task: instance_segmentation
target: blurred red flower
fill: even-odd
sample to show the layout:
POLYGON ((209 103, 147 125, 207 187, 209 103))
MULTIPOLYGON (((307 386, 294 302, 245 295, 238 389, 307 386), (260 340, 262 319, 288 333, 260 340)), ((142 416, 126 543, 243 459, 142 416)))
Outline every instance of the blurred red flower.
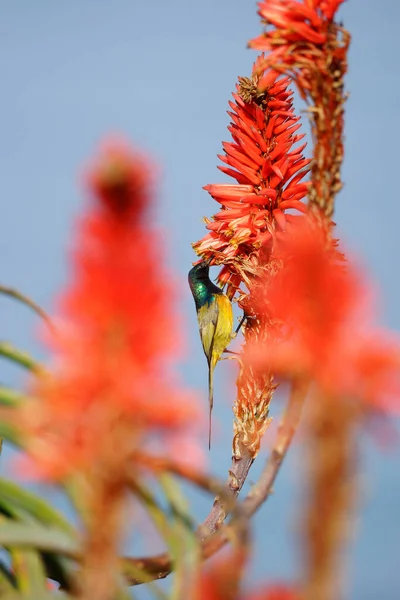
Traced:
POLYGON ((237 573, 238 566, 233 559, 218 560, 211 568, 202 573, 198 586, 193 596, 193 600, 201 599, 214 600, 300 600, 300 596, 293 588, 283 584, 272 584, 261 587, 255 591, 243 592, 239 591, 238 571, 237 573))
POLYGON ((74 233, 73 274, 72 280, 60 298, 57 333, 48 341, 53 351, 54 365, 48 372, 43 372, 32 388, 38 400, 28 405, 23 414, 23 425, 30 434, 28 448, 39 473, 50 478, 61 478, 72 469, 93 466, 99 459, 111 464, 121 463, 138 446, 152 440, 155 433, 171 437, 176 446, 176 434, 186 432, 199 418, 199 411, 193 395, 182 389, 171 372, 170 361, 178 353, 180 328, 172 308, 176 303, 175 283, 162 267, 159 234, 149 228, 146 212, 151 199, 153 166, 142 154, 132 150, 123 142, 113 142, 104 145, 87 175, 93 203, 80 220, 74 233))
POLYGON ((290 587, 286 585, 282 584, 276 584, 274 585, 268 586, 255 593, 253 593, 246 597, 242 600, 300 600, 300 596, 297 591, 290 587))
POLYGON ((317 221, 302 217, 281 236, 275 250, 276 256, 282 263, 282 267, 275 275, 266 275, 252 295, 253 301, 275 326, 275 334, 265 346, 255 344, 247 351, 262 368, 277 372, 288 378, 299 377, 314 379, 327 397, 355 398, 372 405, 392 407, 393 396, 400 394, 400 341, 393 334, 373 326, 372 288, 362 278, 359 270, 349 261, 345 262, 317 221))
POLYGON ((151 199, 151 187, 154 183, 154 165, 140 153, 136 152, 123 142, 116 140, 110 140, 103 146, 103 150, 96 158, 87 174, 87 184, 95 200, 103 204, 104 208, 109 211, 109 215, 118 219, 131 217, 136 218, 142 214, 151 199))

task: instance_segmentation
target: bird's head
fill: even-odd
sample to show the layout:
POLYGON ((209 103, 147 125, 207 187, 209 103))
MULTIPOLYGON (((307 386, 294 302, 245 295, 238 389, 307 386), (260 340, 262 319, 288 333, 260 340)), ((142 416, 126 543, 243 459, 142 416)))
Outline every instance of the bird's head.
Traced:
POLYGON ((202 306, 203 302, 208 302, 211 296, 219 295, 223 293, 222 290, 211 281, 209 275, 210 264, 211 260, 209 259, 196 264, 189 272, 188 277, 189 285, 196 302, 196 306, 202 306))
POLYGON ((192 280, 199 281, 204 280, 208 280, 209 276, 210 260, 206 260, 208 261, 203 261, 197 264, 190 270, 188 275, 189 281, 192 280))

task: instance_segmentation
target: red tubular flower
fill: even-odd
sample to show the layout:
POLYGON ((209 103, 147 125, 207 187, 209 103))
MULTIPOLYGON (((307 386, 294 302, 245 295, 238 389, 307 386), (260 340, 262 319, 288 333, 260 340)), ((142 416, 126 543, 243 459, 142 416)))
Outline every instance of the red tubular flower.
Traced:
MULTIPOLYGON (((210 220, 206 218, 207 235, 193 245, 196 252, 212 264, 223 264, 218 278, 220 283, 227 285, 226 292, 231 299, 238 291, 241 308, 254 317, 251 330, 245 326, 245 340, 253 339, 264 340, 268 335, 268 327, 258 319, 256 314, 250 312, 248 297, 240 287, 243 281, 249 289, 268 265, 276 233, 285 229, 287 223, 296 217, 287 211, 306 212, 306 207, 302 200, 307 194, 308 184, 302 181, 308 171, 309 160, 302 155, 305 145, 296 145, 304 136, 297 133, 300 127, 299 118, 294 115, 292 93, 288 88, 289 79, 271 71, 263 89, 259 90, 259 74, 264 58, 260 56, 254 65, 251 78, 240 78, 229 114, 232 120, 229 128, 233 141, 223 144, 225 154, 218 157, 225 165, 218 167, 222 172, 235 179, 237 183, 208 185, 204 187, 221 206, 221 210, 210 220)), ((271 374, 256 375, 250 365, 243 365, 237 381, 238 394, 234 408, 235 417, 233 450, 235 457, 239 458, 244 445, 254 458, 259 450, 261 438, 269 424, 268 411, 275 385, 271 374)))
MULTIPOLYGON (((265 72, 267 68, 282 71, 290 71, 299 88, 300 93, 305 98, 312 86, 310 79, 313 73, 318 71, 321 77, 329 77, 330 73, 327 61, 328 56, 336 63, 344 59, 347 49, 347 45, 342 45, 336 38, 338 27, 333 22, 336 13, 343 0, 312 1, 302 0, 265 0, 258 4, 260 17, 267 26, 272 25, 262 35, 250 41, 250 48, 269 53, 259 64, 259 73, 265 72)), ((261 89, 268 83, 269 71, 267 71, 264 79, 260 78, 259 87, 261 89)))
POLYGON ((220 561, 203 573, 191 600, 198 600, 207 598, 207 600, 300 600, 300 596, 293 588, 283 584, 272 584, 261 588, 256 591, 246 592, 240 592, 239 587, 239 583, 236 579, 236 572, 231 569, 234 565, 231 561, 220 561))
POLYGON ((341 398, 355 398, 372 405, 392 407, 391 399, 400 392, 400 343, 393 335, 372 326, 371 290, 362 280, 360 274, 350 262, 343 263, 342 257, 332 245, 328 246, 326 234, 314 220, 302 218, 283 235, 275 252, 284 266, 276 275, 266 277, 252 296, 259 310, 263 311, 276 326, 276 334, 269 342, 268 347, 252 349, 252 353, 265 369, 277 371, 289 379, 299 376, 316 381, 319 388, 326 397, 341 398))
POLYGON ((311 110, 313 139, 315 144, 309 199, 309 203, 312 208, 317 207, 329 218, 333 212, 335 195, 341 188, 340 170, 343 157, 343 117, 345 97, 343 80, 347 69, 347 52, 350 41, 350 34, 334 21, 335 13, 344 0, 265 0, 259 3, 259 14, 263 22, 268 27, 262 35, 250 41, 250 46, 255 49, 269 53, 259 64, 258 74, 259 78, 258 89, 260 93, 268 86, 272 72, 286 73, 295 82, 302 97, 314 106, 311 110))
POLYGON ((227 166, 219 166, 220 170, 236 180, 237 184, 212 184, 204 187, 221 206, 222 210, 213 216, 212 220, 206 220, 206 227, 211 232, 192 246, 203 258, 211 258, 214 264, 225 264, 218 278, 221 283, 228 283, 228 293, 232 296, 241 280, 247 281, 249 276, 253 275, 257 266, 260 252, 270 248, 275 231, 285 229, 287 217, 285 213, 289 208, 304 212, 306 207, 301 201, 307 193, 308 184, 302 182, 310 161, 301 154, 305 146, 294 147, 304 136, 296 133, 300 126, 299 117, 295 117, 292 102, 292 93, 288 88, 288 78, 279 77, 278 73, 269 73, 268 84, 261 93, 256 90, 259 80, 257 73, 262 61, 261 57, 254 65, 252 79, 240 78, 237 87, 237 93, 233 94, 234 102, 230 102, 232 122, 228 128, 232 135, 233 142, 223 144, 225 154, 218 157, 227 166))
POLYGON ((267 587, 245 598, 244 600, 300 600, 300 595, 294 589, 283 584, 275 584, 267 587))
POLYGON ((96 201, 100 201, 105 209, 109 211, 110 216, 121 220, 123 212, 125 218, 138 218, 143 212, 150 201, 150 184, 153 180, 152 173, 154 167, 143 157, 129 148, 123 143, 117 141, 107 142, 102 154, 97 159, 91 170, 87 173, 87 183, 96 201))
MULTIPOLYGON (((285 43, 301 42, 305 45, 310 44, 322 45, 327 42, 329 35, 329 29, 336 12, 344 0, 264 0, 258 4, 260 17, 268 24, 272 25, 277 29, 268 31, 250 42, 251 47, 258 50, 276 51, 277 58, 288 52, 288 47, 283 47, 285 43)), ((304 47, 304 53, 312 53, 312 46, 304 47)), ((295 56, 293 56, 291 64, 295 64, 295 56)))
POLYGON ((88 181, 93 203, 79 223, 75 238, 73 258, 73 280, 60 298, 58 332, 50 341, 55 357, 54 367, 47 373, 43 373, 34 386, 34 392, 38 399, 23 413, 23 424, 30 434, 29 450, 41 475, 54 479, 61 478, 74 469, 85 469, 97 464, 122 465, 138 445, 143 446, 156 433, 172 437, 188 429, 200 416, 192 395, 182 390, 171 376, 168 362, 177 352, 177 333, 180 329, 170 307, 175 304, 175 285, 160 263, 159 235, 148 228, 144 218, 151 196, 153 167, 146 158, 123 143, 105 144, 89 172, 88 181))

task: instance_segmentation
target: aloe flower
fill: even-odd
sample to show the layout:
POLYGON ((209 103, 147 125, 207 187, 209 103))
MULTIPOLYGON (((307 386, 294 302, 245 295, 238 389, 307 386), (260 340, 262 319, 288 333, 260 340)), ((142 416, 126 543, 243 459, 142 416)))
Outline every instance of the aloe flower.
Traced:
POLYGON ((29 437, 28 449, 38 474, 49 479, 61 479, 75 470, 89 470, 104 463, 119 472, 131 454, 153 440, 155 435, 174 445, 198 418, 199 412, 194 396, 179 385, 171 367, 171 361, 179 352, 177 317, 171 311, 175 296, 173 280, 160 263, 159 235, 149 227, 147 213, 152 201, 154 181, 154 167, 148 159, 122 141, 109 141, 104 144, 87 173, 86 180, 90 200, 74 231, 71 279, 59 299, 56 317, 57 334, 48 339, 53 359, 49 367, 33 384, 33 391, 38 400, 27 407, 22 420, 29 437))
POLYGON ((229 129, 233 141, 223 143, 224 154, 219 156, 224 165, 217 167, 238 183, 211 184, 204 187, 222 207, 211 219, 206 219, 206 228, 210 231, 203 239, 193 244, 195 251, 204 258, 212 260, 212 264, 224 264, 219 276, 219 282, 228 284, 228 293, 232 297, 242 281, 248 282, 250 277, 255 274, 261 256, 270 251, 275 232, 285 229, 286 223, 291 217, 286 213, 289 209, 304 212, 306 208, 302 201, 307 194, 308 184, 302 181, 307 173, 307 167, 310 161, 302 155, 305 145, 295 145, 305 136, 297 133, 300 127, 299 118, 294 115, 292 93, 288 88, 289 78, 279 76, 276 72, 270 73, 269 81, 263 92, 258 92, 260 58, 255 64, 251 78, 240 78, 230 106, 229 114, 232 120, 229 129))
POLYGON ((264 34, 250 41, 250 47, 267 53, 263 60, 259 62, 258 74, 259 78, 258 90, 260 94, 268 84, 272 70, 289 75, 297 87, 301 95, 310 105, 313 140, 315 144, 309 198, 309 203, 312 209, 317 208, 329 218, 333 214, 335 196, 342 187, 340 172, 344 151, 343 141, 345 92, 344 91, 344 77, 347 71, 347 53, 351 35, 335 21, 336 12, 344 0, 264 0, 258 4, 262 23, 266 26, 264 34))

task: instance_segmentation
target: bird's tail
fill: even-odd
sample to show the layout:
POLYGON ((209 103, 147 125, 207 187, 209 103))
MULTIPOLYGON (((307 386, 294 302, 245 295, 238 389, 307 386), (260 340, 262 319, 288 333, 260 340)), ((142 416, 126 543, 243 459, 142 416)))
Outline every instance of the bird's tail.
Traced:
POLYGON ((209 364, 209 451, 211 447, 212 420, 213 398, 213 392, 214 370, 217 362, 218 361, 214 359, 213 355, 209 364))

